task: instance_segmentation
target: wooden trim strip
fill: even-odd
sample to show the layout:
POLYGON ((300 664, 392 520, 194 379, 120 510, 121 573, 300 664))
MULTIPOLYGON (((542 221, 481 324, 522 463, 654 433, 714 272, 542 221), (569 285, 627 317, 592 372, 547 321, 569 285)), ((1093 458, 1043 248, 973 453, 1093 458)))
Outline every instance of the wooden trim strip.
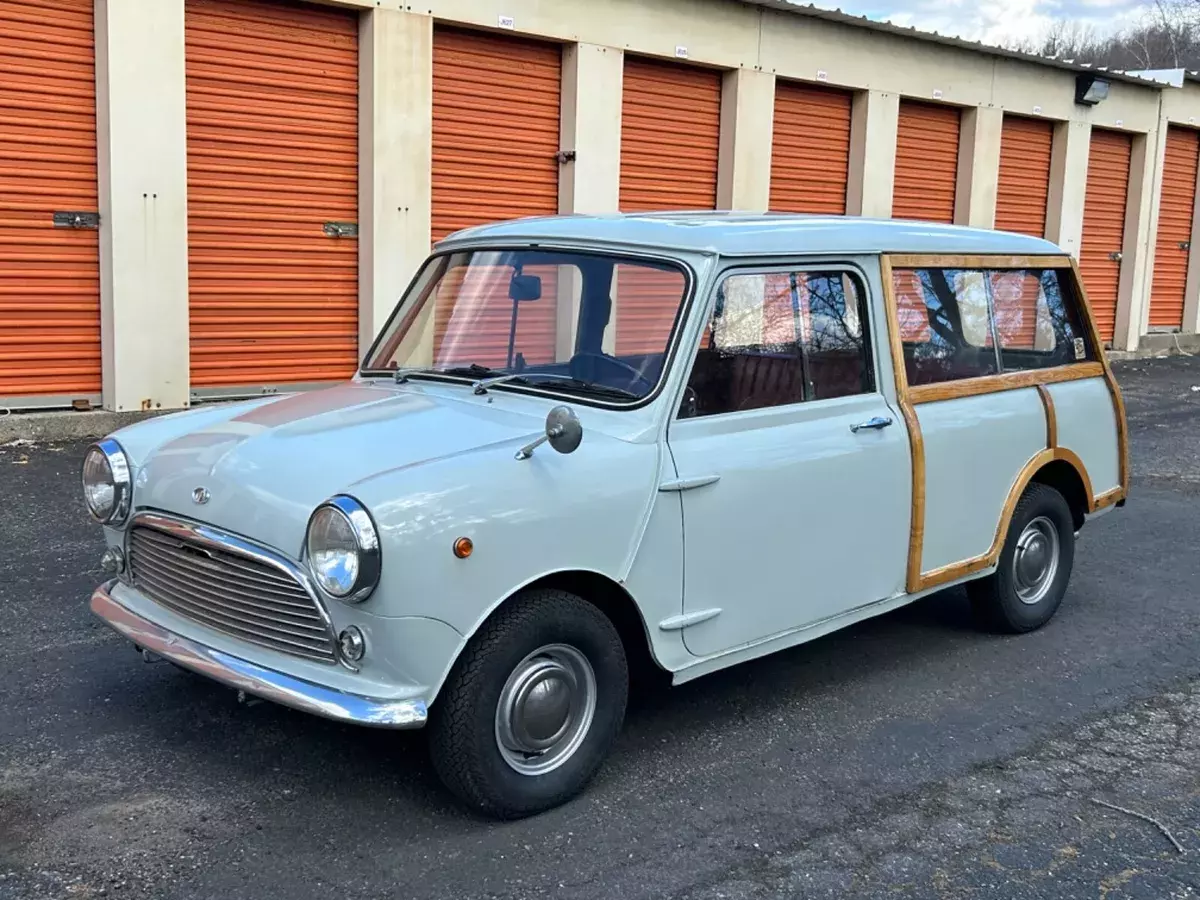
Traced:
POLYGON ((920 586, 925 506, 925 491, 924 476, 925 470, 924 447, 918 418, 908 396, 908 388, 890 258, 884 254, 880 262, 884 301, 897 404, 906 424, 910 448, 911 472, 911 510, 909 544, 906 574, 906 590, 911 593, 916 592, 920 586))
POLYGON ((1113 403, 1117 429, 1119 469, 1119 478, 1121 494, 1118 499, 1123 499, 1128 496, 1130 476, 1129 446, 1126 411, 1122 393, 1113 373, 1102 344, 1077 260, 1071 257, 1071 265, 1076 293, 1085 312, 1086 323, 1093 346, 1102 366, 1106 383, 1113 403))
POLYGON ((977 269, 1024 269, 1069 268, 1071 264, 1071 257, 1064 255, 1027 255, 1023 256, 1011 255, 961 255, 939 254, 885 254, 892 268, 954 268, 977 269))
POLYGON ((970 397, 1047 384, 1101 377, 1105 375, 1105 368, 1101 362, 1083 362, 1043 369, 1017 371, 933 384, 916 385, 908 388, 908 397, 914 404, 970 397))
POLYGON ((1124 401, 1099 338, 1076 259, 1064 256, 1026 257, 907 256, 883 254, 880 261, 883 293, 897 402, 908 429, 912 472, 912 506, 906 578, 906 591, 915 593, 972 575, 997 564, 1018 500, 1038 470, 1056 459, 1069 463, 1081 477, 1091 513, 1126 498, 1128 490, 1129 466, 1127 425, 1124 401), (1070 268, 1098 362, 1075 363, 1047 369, 1016 372, 940 384, 910 387, 907 380, 892 273, 894 266, 948 266, 952 265, 992 268, 1013 267, 1070 268), (992 545, 985 554, 925 572, 921 571, 925 515, 925 469, 924 446, 915 404, 978 395, 1035 386, 1047 415, 1047 448, 1031 458, 1018 475, 1005 502, 992 545), (1120 486, 1096 498, 1089 475, 1081 459, 1072 451, 1058 446, 1057 420, 1053 399, 1046 385, 1103 376, 1113 402, 1117 421, 1120 486))
POLYGON ((991 546, 987 552, 979 556, 938 568, 922 574, 920 588, 923 590, 956 580, 995 565, 1003 546, 1015 507, 1021 495, 1038 470, 1054 459, 1053 450, 1043 450, 1028 461, 1019 473, 1010 490, 1002 510, 999 524, 991 546))
POLYGON ((1057 446, 1057 421, 1053 398, 1045 384, 1037 384, 1037 390, 1045 411, 1047 430, 1047 449, 1054 450, 1057 446))
POLYGON ((1081 459, 1072 451, 1061 448, 1054 448, 1041 451, 1028 461, 1016 478, 1002 509, 1000 521, 991 546, 987 552, 979 556, 948 565, 923 573, 919 577, 919 590, 924 590, 957 580, 996 565, 1003 548, 1016 506, 1021 496, 1038 471, 1052 461, 1061 460, 1071 464, 1080 476, 1089 502, 1089 512, 1115 502, 1120 491, 1119 487, 1093 500, 1092 487, 1089 475, 1081 459))

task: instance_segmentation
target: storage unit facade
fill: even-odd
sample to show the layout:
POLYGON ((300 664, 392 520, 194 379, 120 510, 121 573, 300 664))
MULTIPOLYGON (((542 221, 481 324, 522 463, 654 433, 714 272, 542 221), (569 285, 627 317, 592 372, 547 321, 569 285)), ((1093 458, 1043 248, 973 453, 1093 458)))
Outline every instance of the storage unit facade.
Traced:
MULTIPOLYGON (((465 0, 432 0, 417 13, 357 0, 315 4, 294 0, 102 0, 0 0, 0 66, 16 74, 0 83, 0 183, 57 189, 0 194, 0 407, 102 404, 114 410, 176 408, 214 397, 245 396, 328 383, 348 376, 431 245, 458 228, 510 217, 571 212, 726 209, 883 216, 1007 229, 1047 237, 1078 258, 1107 341, 1130 350, 1147 330, 1195 331, 1200 287, 1193 262, 1200 85, 1169 86, 1112 74, 1109 97, 1095 106, 1075 102, 1078 68, 861 22, 839 14, 740 0, 647 2, 632 21, 617 0, 555 4, 516 0, 499 16, 465 0), (48 68, 56 87, 40 95, 31 76, 48 68), (80 228, 58 223, 55 213, 86 213, 80 228)), ((502 364, 509 322, 474 322, 470 342, 442 346, 454 310, 438 308, 429 354, 440 364, 502 364)), ((666 327, 658 311, 665 286, 646 282, 608 348, 631 354, 666 327)), ((524 315, 519 326, 549 355, 561 339, 551 307, 524 315)))

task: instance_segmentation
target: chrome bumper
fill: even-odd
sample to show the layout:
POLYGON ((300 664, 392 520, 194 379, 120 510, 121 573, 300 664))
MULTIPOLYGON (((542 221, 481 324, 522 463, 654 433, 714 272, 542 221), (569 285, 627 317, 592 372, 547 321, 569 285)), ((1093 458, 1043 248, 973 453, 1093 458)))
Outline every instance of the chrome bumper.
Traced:
POLYGON ((94 590, 90 601, 90 609, 108 625, 139 647, 190 670, 245 693, 326 718, 359 725, 397 729, 421 728, 427 720, 427 704, 421 700, 392 700, 363 697, 328 688, 278 672, 232 656, 173 633, 131 611, 111 596, 112 580, 94 590))

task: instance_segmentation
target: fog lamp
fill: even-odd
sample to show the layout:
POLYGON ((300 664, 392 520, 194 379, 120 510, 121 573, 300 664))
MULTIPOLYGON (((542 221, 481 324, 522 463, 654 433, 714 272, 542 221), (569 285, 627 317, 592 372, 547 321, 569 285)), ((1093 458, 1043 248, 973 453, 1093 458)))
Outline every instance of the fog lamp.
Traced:
POLYGON ((102 556, 100 563, 102 571, 108 574, 119 575, 124 571, 125 563, 122 551, 116 547, 109 547, 102 556))
POLYGON ((343 658, 351 662, 359 662, 365 654, 365 639, 361 631, 355 626, 350 626, 342 631, 338 637, 339 649, 343 658))

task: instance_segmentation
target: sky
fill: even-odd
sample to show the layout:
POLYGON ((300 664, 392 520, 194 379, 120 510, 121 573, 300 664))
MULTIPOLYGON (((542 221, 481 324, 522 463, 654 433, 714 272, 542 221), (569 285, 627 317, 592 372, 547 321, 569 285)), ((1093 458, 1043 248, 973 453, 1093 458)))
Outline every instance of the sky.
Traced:
POLYGON ((1087 24, 1100 33, 1107 33, 1128 25, 1141 14, 1146 6, 1146 0, 842 0, 815 0, 816 6, 840 9, 845 12, 924 30, 959 36, 967 39, 995 43, 1039 37, 1055 20, 1063 19, 1087 24))

